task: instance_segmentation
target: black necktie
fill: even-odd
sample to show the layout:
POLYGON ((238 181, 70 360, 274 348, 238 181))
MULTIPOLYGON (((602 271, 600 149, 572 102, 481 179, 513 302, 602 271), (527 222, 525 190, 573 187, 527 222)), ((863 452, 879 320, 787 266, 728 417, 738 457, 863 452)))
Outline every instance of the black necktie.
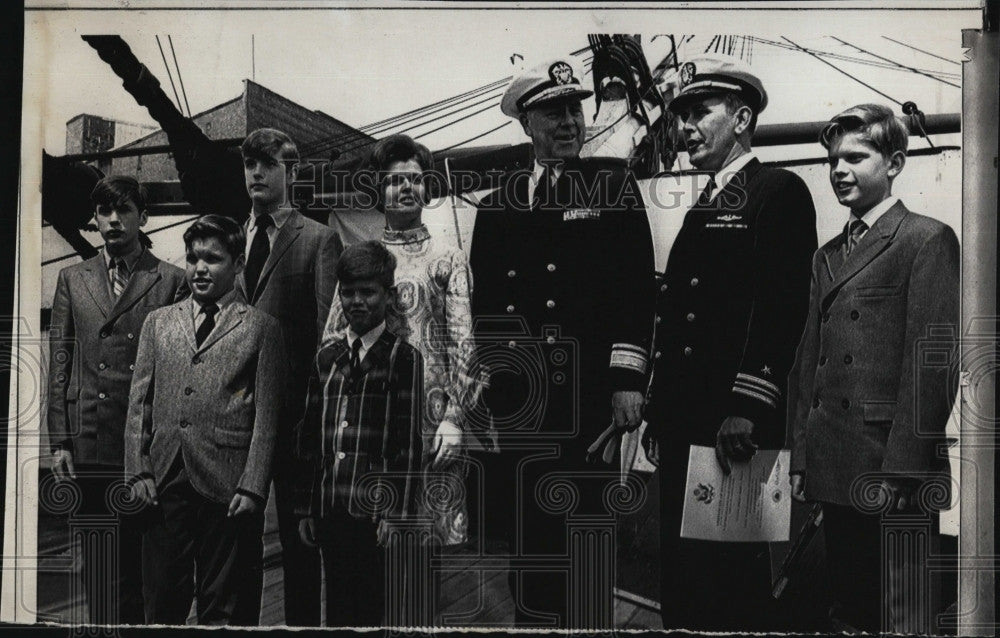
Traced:
POLYGON ((251 246, 246 266, 245 276, 247 287, 247 294, 252 297, 257 285, 261 272, 270 252, 270 246, 267 229, 274 224, 272 217, 268 214, 262 214, 256 218, 256 231, 251 246))
POLYGON ((554 208, 557 203, 556 192, 556 184, 559 180, 555 178, 554 168, 546 166, 542 173, 536 186, 532 203, 532 209, 549 209, 554 208))
POLYGON ((859 242, 864 232, 868 229, 868 225, 863 221, 859 219, 854 219, 849 223, 847 231, 846 252, 848 255, 852 252, 859 242))
POLYGON ((356 378, 360 372, 360 350, 362 346, 362 342, 361 338, 356 338, 352 344, 351 350, 352 350, 350 362, 351 369, 350 374, 352 378, 356 378))
POLYGON ((199 347, 212 331, 215 325, 215 316, 219 309, 215 303, 204 305, 202 309, 206 316, 196 331, 196 343, 199 347))
POLYGON ((703 207, 709 206, 711 203, 711 199, 713 192, 717 185, 714 176, 710 176, 708 182, 699 197, 696 205, 703 207))

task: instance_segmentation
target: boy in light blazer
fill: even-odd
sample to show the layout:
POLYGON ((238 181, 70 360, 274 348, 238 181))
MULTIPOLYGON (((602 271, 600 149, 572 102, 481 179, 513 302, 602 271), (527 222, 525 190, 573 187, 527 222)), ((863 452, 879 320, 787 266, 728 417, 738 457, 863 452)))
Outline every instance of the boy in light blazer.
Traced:
POLYGON ((194 595, 200 625, 258 625, 262 584, 262 532, 284 380, 287 372, 280 328, 276 319, 247 305, 234 290, 234 281, 244 266, 245 233, 240 225, 228 218, 210 215, 198 219, 185 231, 186 275, 193 297, 151 313, 143 326, 130 398, 125 444, 125 470, 135 498, 152 508, 143 546, 143 580, 147 623, 184 624, 194 595))
POLYGON ((129 394, 135 363, 140 330, 147 315, 157 308, 174 303, 188 294, 182 269, 160 260, 150 250, 140 228, 147 222, 146 190, 131 176, 110 176, 98 181, 91 195, 95 222, 105 244, 100 255, 60 270, 51 313, 47 427, 53 455, 53 472, 57 481, 73 481, 80 489, 80 505, 74 514, 74 528, 86 535, 93 529, 107 529, 107 521, 117 519, 113 544, 116 555, 109 555, 104 543, 80 543, 82 573, 91 624, 140 624, 144 617, 141 589, 141 521, 127 508, 118 508, 113 504, 123 502, 115 496, 122 483, 124 433, 129 394), (115 574, 107 567, 116 564, 115 574))
POLYGON ((790 378, 789 419, 792 443, 791 478, 793 497, 823 504, 827 559, 835 601, 832 616, 844 628, 877 632, 930 633, 935 611, 933 586, 913 591, 914 578, 932 580, 925 563, 926 553, 904 559, 882 547, 882 519, 900 514, 931 517, 931 547, 937 539, 937 512, 948 500, 929 498, 938 486, 949 489, 944 430, 956 395, 948 365, 939 365, 922 356, 924 342, 951 347, 949 335, 957 334, 959 315, 959 244, 953 229, 937 220, 911 212, 892 193, 892 183, 905 166, 908 131, 887 107, 864 103, 835 116, 822 132, 820 141, 828 151, 831 183, 838 200, 851 211, 843 232, 816 251, 813 261, 809 316, 790 378))

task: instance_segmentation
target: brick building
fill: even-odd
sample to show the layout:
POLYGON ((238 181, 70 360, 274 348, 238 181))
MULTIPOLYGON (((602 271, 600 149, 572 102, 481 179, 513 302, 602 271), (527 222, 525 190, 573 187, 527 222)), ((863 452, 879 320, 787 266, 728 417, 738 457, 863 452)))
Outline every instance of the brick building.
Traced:
MULTIPOLYGON (((243 139, 249 132, 262 127, 276 128, 287 132, 297 144, 305 158, 328 158, 333 149, 341 151, 338 161, 362 157, 376 140, 324 112, 306 108, 252 81, 246 79, 242 95, 193 116, 192 121, 212 140, 243 139)), ((113 158, 110 173, 135 175, 141 182, 166 182, 179 180, 172 157, 168 154, 113 158)), ((118 149, 134 149, 168 144, 167 135, 161 130, 156 130, 118 149)))

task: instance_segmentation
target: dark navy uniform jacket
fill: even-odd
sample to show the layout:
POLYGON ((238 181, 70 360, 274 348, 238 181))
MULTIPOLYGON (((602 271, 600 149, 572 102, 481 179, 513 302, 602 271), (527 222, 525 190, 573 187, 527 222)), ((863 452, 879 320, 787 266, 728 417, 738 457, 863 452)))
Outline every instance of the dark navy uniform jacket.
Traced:
POLYGON ((678 453, 687 458, 687 444, 714 446, 721 421, 729 416, 743 416, 754 422, 753 440, 764 449, 783 446, 787 379, 804 326, 808 306, 812 256, 817 249, 816 214, 806 183, 789 171, 764 166, 754 158, 720 191, 712 203, 700 202, 688 212, 670 254, 658 297, 655 363, 648 421, 662 443, 675 443, 678 453))
POLYGON ((620 390, 644 391, 647 385, 655 299, 654 259, 650 228, 637 184, 620 161, 593 158, 568 162, 553 191, 546 187, 546 173, 536 189, 537 205, 528 202, 529 171, 515 172, 479 204, 470 258, 473 280, 472 306, 479 357, 490 368, 491 380, 487 400, 502 442, 538 431, 566 439, 566 445, 587 446, 611 422, 610 394, 620 390))

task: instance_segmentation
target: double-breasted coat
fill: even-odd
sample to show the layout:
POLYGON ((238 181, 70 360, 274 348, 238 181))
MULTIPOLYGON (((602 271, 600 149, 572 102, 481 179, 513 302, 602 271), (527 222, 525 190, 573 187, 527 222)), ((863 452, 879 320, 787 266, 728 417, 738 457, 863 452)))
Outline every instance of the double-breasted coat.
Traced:
POLYGON ((59 272, 51 314, 47 426, 52 447, 70 450, 74 456, 74 464, 123 466, 124 434, 130 387, 136 362, 140 331, 149 312, 185 297, 188 292, 183 270, 156 258, 149 250, 145 250, 135 263, 131 278, 117 301, 112 297, 105 258, 101 254, 59 272))
POLYGON ((851 253, 845 257, 843 233, 832 239, 816 253, 812 266, 812 284, 808 320, 790 380, 789 424, 792 436, 792 471, 806 473, 806 498, 851 506, 852 483, 866 473, 889 474, 925 480, 948 472, 944 431, 955 399, 954 360, 959 317, 959 244, 954 232, 942 222, 911 212, 899 201, 874 223, 851 253))

